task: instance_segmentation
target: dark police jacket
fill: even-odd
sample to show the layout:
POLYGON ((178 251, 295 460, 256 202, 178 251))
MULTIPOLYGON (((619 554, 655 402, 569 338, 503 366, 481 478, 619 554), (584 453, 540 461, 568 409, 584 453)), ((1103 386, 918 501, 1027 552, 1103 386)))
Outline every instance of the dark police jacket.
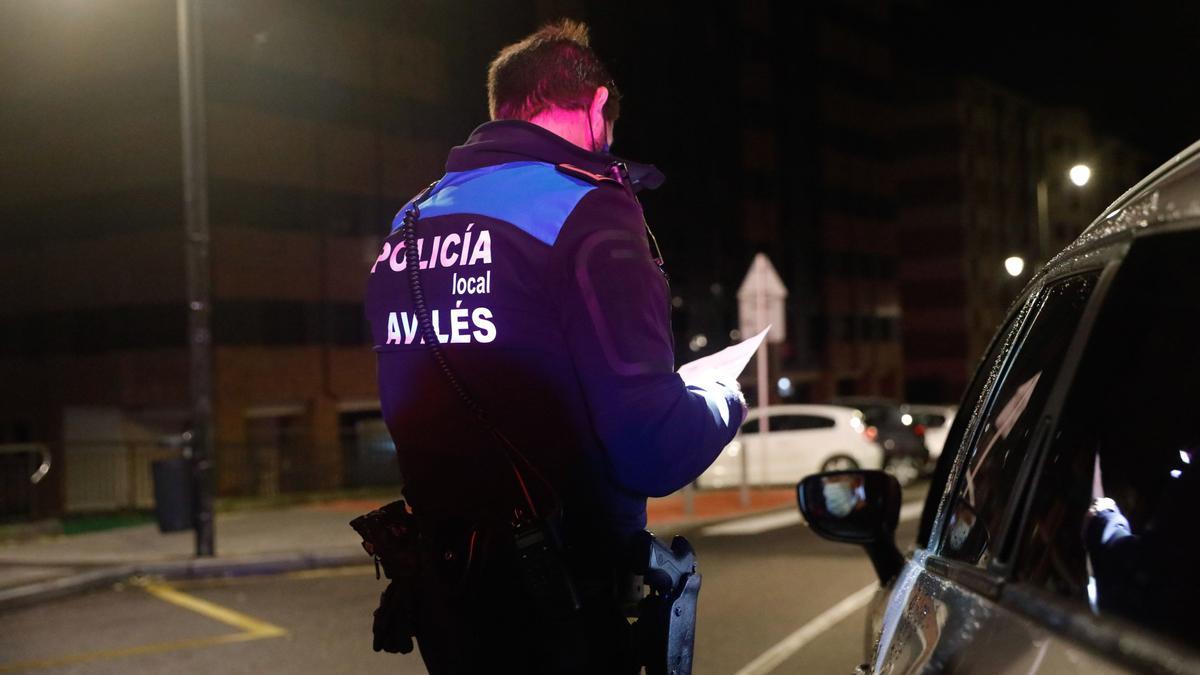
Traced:
MULTIPOLYGON (((547 505, 557 496, 572 528, 620 536, 645 527, 646 496, 665 496, 695 479, 733 437, 744 415, 735 390, 717 382, 687 386, 675 372, 667 279, 651 257, 642 212, 631 190, 610 175, 611 156, 588 152, 531 123, 510 120, 485 123, 449 155, 445 174, 421 204, 417 231, 421 281, 434 325, 453 368, 488 415, 538 470, 524 472, 534 498, 547 505)), ((509 509, 519 503, 515 479, 502 451, 454 395, 422 342, 410 295, 401 226, 402 209, 370 270, 366 307, 376 349, 382 414, 399 452, 405 496, 416 512, 439 517, 509 509)))

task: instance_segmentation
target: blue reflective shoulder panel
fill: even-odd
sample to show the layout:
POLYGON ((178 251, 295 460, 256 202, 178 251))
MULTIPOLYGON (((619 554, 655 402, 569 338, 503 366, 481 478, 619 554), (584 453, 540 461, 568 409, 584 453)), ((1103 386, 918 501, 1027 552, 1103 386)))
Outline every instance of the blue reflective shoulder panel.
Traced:
MULTIPOLYGON (((595 185, 559 172, 552 164, 532 161, 500 164, 467 171, 447 173, 438 183, 431 194, 420 206, 422 217, 456 214, 479 214, 507 222, 546 244, 553 245, 564 222, 578 203, 595 185)), ((401 224, 407 204, 393 221, 393 231, 401 224)))

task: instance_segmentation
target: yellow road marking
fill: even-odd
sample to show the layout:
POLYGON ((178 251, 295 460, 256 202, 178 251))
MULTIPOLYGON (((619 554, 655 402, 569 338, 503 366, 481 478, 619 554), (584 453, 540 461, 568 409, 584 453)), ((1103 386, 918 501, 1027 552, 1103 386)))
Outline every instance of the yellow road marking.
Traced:
POLYGON ((236 633, 91 652, 12 663, 0 663, 0 673, 46 668, 161 653, 286 636, 288 632, 282 628, 182 592, 164 583, 142 583, 142 587, 148 593, 164 601, 200 614, 206 617, 241 630, 236 633))
POLYGON ((144 586, 145 591, 165 601, 242 630, 259 638, 275 637, 286 635, 286 630, 274 625, 261 621, 227 608, 179 591, 164 583, 149 583, 144 586))

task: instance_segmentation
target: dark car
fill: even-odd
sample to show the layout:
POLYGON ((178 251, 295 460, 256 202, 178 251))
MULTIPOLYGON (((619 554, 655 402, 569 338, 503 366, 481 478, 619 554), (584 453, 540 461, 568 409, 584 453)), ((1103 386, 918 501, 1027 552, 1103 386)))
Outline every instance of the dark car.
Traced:
POLYGON ((862 412, 867 426, 867 433, 883 450, 883 469, 896 477, 902 485, 908 485, 923 475, 929 462, 929 453, 920 434, 916 433, 912 425, 903 423, 903 412, 899 403, 884 398, 864 397, 842 397, 834 400, 832 404, 856 408, 862 412))
POLYGON ((813 529, 829 539, 864 544, 882 583, 869 617, 866 657, 860 673, 955 672, 1059 673, 1200 672, 1200 372, 1200 144, 1196 144, 1131 189, 1033 277, 999 330, 965 395, 934 473, 912 553, 902 556, 894 541, 900 497, 894 479, 880 472, 859 471, 812 475, 798 487, 802 511, 813 529))

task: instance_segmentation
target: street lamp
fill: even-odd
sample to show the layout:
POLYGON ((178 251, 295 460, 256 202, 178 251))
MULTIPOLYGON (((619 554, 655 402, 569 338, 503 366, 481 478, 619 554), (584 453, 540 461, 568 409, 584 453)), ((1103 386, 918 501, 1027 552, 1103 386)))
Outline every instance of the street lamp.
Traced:
MULTIPOLYGON (((1049 200, 1047 180, 1043 178, 1037 182, 1037 193, 1038 259, 1043 262, 1048 258, 1050 253, 1049 211, 1048 198, 1049 200)), ((1077 187, 1082 188, 1089 183, 1092 173, 1091 167, 1083 163, 1072 166, 1068 172, 1068 179, 1077 187)))
POLYGON ((1071 181, 1076 187, 1083 187, 1089 182, 1091 175, 1091 170, 1089 166, 1085 164, 1077 164, 1070 169, 1068 174, 1071 181))
POLYGON ((1011 277, 1017 277, 1021 275, 1024 269, 1025 263, 1024 259, 1019 256, 1012 256, 1007 258, 1004 262, 1005 269, 1011 277))
POLYGON ((215 556, 215 541, 212 488, 212 361, 209 206, 207 177, 205 105, 202 67, 203 59, 201 36, 201 0, 177 0, 177 43, 179 56, 180 110, 181 119, 186 271, 187 275, 190 390, 193 415, 189 456, 192 463, 192 476, 195 492, 195 550, 198 557, 215 556))

